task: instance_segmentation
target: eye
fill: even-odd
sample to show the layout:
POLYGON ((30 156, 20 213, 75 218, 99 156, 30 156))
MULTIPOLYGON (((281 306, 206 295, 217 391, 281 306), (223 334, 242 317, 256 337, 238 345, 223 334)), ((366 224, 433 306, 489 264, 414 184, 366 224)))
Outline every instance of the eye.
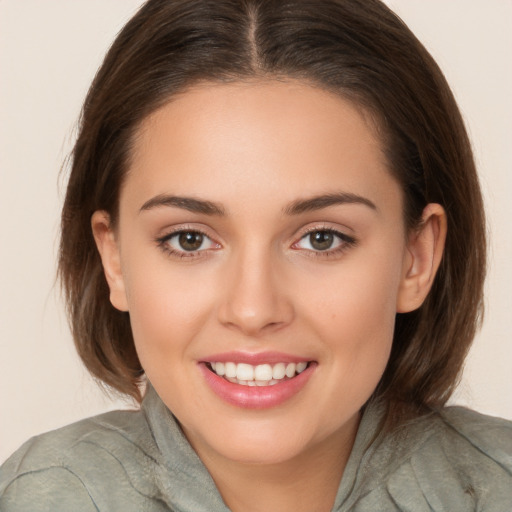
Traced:
POLYGON ((304 249, 317 252, 334 252, 339 249, 341 250, 344 248, 355 244, 355 239, 343 233, 330 229, 318 229, 305 234, 294 246, 294 248, 304 249))
POLYGON ((213 241, 205 234, 199 231, 193 230, 180 230, 182 231, 177 231, 158 240, 159 245, 165 250, 172 254, 176 254, 182 256, 193 256, 195 253, 219 247, 219 245, 213 241))

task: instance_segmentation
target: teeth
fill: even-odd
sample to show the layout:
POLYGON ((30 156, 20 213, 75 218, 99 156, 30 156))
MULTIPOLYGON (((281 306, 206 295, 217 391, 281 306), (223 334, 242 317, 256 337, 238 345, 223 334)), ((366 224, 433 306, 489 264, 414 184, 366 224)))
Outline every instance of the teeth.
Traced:
POLYGON ((268 381, 272 379, 273 375, 273 370, 271 365, 269 364, 262 364, 264 365, 259 365, 255 367, 255 379, 259 381, 268 381))
POLYGON ((294 376, 296 371, 297 365, 296 365, 293 363, 289 363, 286 367, 285 372, 286 376, 291 378, 292 377, 294 376))
POLYGON ((297 373, 301 373, 306 369, 307 365, 307 363, 305 362, 301 362, 296 365, 296 369, 297 373))
POLYGON ((292 363, 278 363, 273 365, 267 364, 263 364, 255 366, 249 364, 229 362, 224 363, 220 362, 212 362, 210 365, 213 371, 218 375, 233 383, 251 386, 265 386, 274 385, 285 378, 291 378, 298 374, 302 373, 307 367, 308 362, 292 363))
MULTIPOLYGON (((272 369, 272 378, 278 380, 283 378, 286 374, 286 367, 284 363, 278 363, 277 365, 276 363, 272 369)), ((289 363, 292 365, 295 367, 294 363, 289 363)), ((294 371, 292 377, 295 373, 295 371, 294 371)))
POLYGON ((217 374, 217 375, 221 376, 225 375, 225 367, 224 363, 220 362, 217 362, 215 366, 214 370, 217 374))
POLYGON ((227 378, 236 378, 237 372, 237 366, 236 364, 231 362, 227 362, 226 364, 225 362, 225 374, 227 378))
POLYGON ((240 363, 237 365, 236 372, 236 376, 238 380, 250 381, 254 380, 254 367, 248 364, 240 363))

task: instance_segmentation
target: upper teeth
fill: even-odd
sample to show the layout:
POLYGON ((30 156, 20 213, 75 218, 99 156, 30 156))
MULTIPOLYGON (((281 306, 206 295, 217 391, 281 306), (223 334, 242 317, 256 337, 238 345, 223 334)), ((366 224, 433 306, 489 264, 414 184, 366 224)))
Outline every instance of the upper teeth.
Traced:
POLYGON ((235 379, 240 383, 253 382, 257 385, 264 385, 273 384, 286 377, 291 378, 297 373, 304 371, 307 366, 307 362, 293 363, 278 363, 273 365, 267 364, 262 364, 254 366, 246 363, 222 362, 211 362, 210 365, 217 375, 226 377, 230 380, 235 379))

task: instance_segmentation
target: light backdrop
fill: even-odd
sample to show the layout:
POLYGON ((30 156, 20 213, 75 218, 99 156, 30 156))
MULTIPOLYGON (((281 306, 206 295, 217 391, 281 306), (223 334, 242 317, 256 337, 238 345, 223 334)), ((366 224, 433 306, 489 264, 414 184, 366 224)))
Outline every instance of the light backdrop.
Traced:
MULTIPOLYGON (((64 191, 64 180, 59 178, 59 170, 73 142, 75 121, 89 84, 106 50, 117 32, 142 2, 134 0, 2 0, 0 7, 0 462, 30 436, 106 410, 128 405, 104 396, 83 369, 75 354, 54 277, 60 207, 64 191)), ((469 127, 485 194, 492 241, 486 321, 469 357, 463 380, 454 400, 486 413, 512 418, 512 199, 512 29, 512 1, 502 0, 389 0, 390 4, 410 26, 439 62, 453 88, 469 127)))

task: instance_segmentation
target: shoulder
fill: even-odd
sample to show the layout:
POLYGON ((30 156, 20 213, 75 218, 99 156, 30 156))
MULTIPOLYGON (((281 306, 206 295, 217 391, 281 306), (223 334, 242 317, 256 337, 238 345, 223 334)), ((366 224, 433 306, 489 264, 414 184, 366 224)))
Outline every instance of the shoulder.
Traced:
POLYGON ((10 457, 0 469, 0 507, 1 511, 72 510, 94 510, 103 509, 98 502, 104 500, 106 496, 118 493, 125 499, 131 494, 143 497, 153 494, 150 480, 142 478, 145 468, 154 463, 158 453, 142 411, 116 411, 78 422, 57 430, 32 438, 10 457))
POLYGON ((447 407, 441 410, 438 414, 444 425, 444 429, 438 434, 453 441, 457 440, 458 444, 464 447, 469 457, 484 458, 496 465, 502 467, 505 472, 512 476, 512 421, 501 418, 489 416, 461 407, 447 407))
POLYGON ((433 418, 424 420, 428 425, 429 421, 434 424, 433 434, 427 441, 424 448, 417 453, 424 458, 428 458, 428 454, 434 445, 439 446, 445 459, 468 483, 472 482, 478 487, 496 488, 503 483, 512 493, 512 422, 501 418, 487 416, 462 407, 447 407, 436 413, 433 418))
POLYGON ((426 510, 444 510, 457 511, 476 510, 497 511, 512 510, 512 422, 502 419, 483 415, 461 407, 449 407, 422 417, 409 423, 384 443, 374 454, 386 467, 385 476, 381 481, 381 487, 401 509, 408 510, 411 503, 423 503, 426 510))
POLYGON ((85 512, 98 510, 93 499, 88 493, 86 485, 81 481, 80 477, 67 468, 60 466, 49 466, 35 471, 24 471, 12 478, 9 478, 0 495, 0 510, 7 512, 15 512, 62 511, 79 510, 85 512))

